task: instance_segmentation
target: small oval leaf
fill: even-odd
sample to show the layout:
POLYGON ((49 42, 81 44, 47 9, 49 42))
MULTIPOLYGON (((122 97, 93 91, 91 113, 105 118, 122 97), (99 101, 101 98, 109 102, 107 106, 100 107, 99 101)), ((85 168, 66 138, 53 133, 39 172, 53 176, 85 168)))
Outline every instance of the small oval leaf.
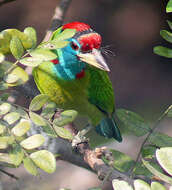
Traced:
POLYGON ((12 148, 9 153, 10 158, 12 162, 15 166, 19 166, 21 163, 24 157, 24 153, 22 149, 19 145, 15 144, 12 148))
POLYGON ((168 13, 172 12, 172 0, 169 0, 167 5, 166 8, 166 12, 168 13))
POLYGON ((172 147, 165 147, 163 148, 157 149, 156 152, 156 157, 158 161, 161 166, 166 172, 172 176, 172 147))
POLYGON ((20 59, 22 56, 24 52, 24 49, 22 44, 20 40, 17 36, 13 36, 10 42, 10 49, 12 54, 16 59, 20 59))
POLYGON ((144 181, 139 179, 135 180, 134 179, 134 184, 135 190, 151 190, 150 185, 144 181))
POLYGON ((41 135, 40 134, 36 134, 36 135, 31 136, 21 142, 20 145, 24 148, 28 150, 40 147, 45 142, 45 138, 41 135))
POLYGON ((10 157, 9 154, 5 153, 0 153, 0 162, 4 162, 9 164, 13 164, 13 162, 12 162, 10 157))
POLYGON ((156 46, 156 48, 155 46, 153 50, 155 54, 168 58, 172 58, 172 49, 167 48, 162 46, 156 46))
POLYGON ((14 123, 18 120, 20 119, 20 114, 16 112, 10 112, 12 113, 7 113, 9 114, 5 115, 3 119, 9 124, 10 124, 10 125, 14 123))
POLYGON ((71 132, 66 129, 62 127, 58 127, 54 125, 54 128, 58 136, 60 136, 60 137, 65 139, 72 140, 73 138, 73 136, 71 132))
POLYGON ((35 176, 37 176, 39 174, 36 166, 32 160, 29 158, 27 157, 23 159, 23 163, 26 170, 31 174, 35 176))
POLYGON ((9 112, 11 108, 11 105, 8 103, 2 103, 0 106, 0 115, 3 115, 9 112))
POLYGON ((166 190, 166 188, 161 184, 157 182, 152 182, 151 185, 151 190, 166 190))
POLYGON ((30 122, 27 120, 22 120, 14 127, 13 127, 11 131, 14 135, 19 137, 22 136, 28 132, 30 128, 30 122))
POLYGON ((30 48, 34 48, 36 46, 37 42, 37 37, 36 30, 32 27, 28 27, 24 29, 24 33, 29 37, 27 38, 30 38, 32 42, 32 47, 30 48))
POLYGON ((29 112, 30 117, 31 119, 36 125, 41 126, 46 126, 47 125, 45 121, 42 117, 37 114, 33 112, 29 112))
POLYGON ((115 179, 112 181, 113 189, 116 190, 133 190, 132 186, 129 185, 126 181, 122 180, 115 179))
POLYGON ((46 94, 41 94, 39 95, 38 95, 32 99, 31 103, 30 104, 29 109, 32 111, 37 111, 42 108, 49 99, 49 96, 45 95, 46 94))
POLYGON ((22 59, 20 59, 20 63, 23 65, 32 67, 36 67, 42 63, 43 62, 39 60, 41 59, 30 57, 26 57, 22 59))
POLYGON ((19 77, 17 75, 13 74, 9 74, 4 76, 4 81, 10 84, 10 83, 14 83, 18 81, 19 79, 19 77))
POLYGON ((37 49, 31 52, 30 55, 34 58, 38 59, 40 61, 49 61, 57 58, 57 55, 51 51, 49 50, 43 49, 39 48, 41 49, 37 49))
POLYGON ((46 150, 41 150, 36 152, 35 152, 30 155, 30 157, 38 167, 48 173, 51 173, 55 172, 56 168, 56 161, 54 155, 50 152, 46 150))

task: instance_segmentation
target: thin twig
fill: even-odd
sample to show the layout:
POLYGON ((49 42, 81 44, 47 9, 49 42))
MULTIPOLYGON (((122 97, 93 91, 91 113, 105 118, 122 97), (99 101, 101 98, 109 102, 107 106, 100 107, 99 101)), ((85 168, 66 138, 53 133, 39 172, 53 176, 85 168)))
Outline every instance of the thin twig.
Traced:
POLYGON ((141 143, 141 147, 138 153, 135 163, 131 169, 129 173, 133 176, 133 171, 136 165, 139 160, 143 149, 145 144, 146 144, 152 134, 158 126, 161 121, 167 116, 168 112, 172 109, 172 105, 170 106, 166 109, 166 110, 158 119, 154 124, 147 136, 144 140, 142 144, 141 143))
POLYGON ((19 178, 13 174, 10 173, 2 169, 0 169, 0 173, 1 172, 12 178, 16 180, 20 179, 19 178))
POLYGON ((4 5, 11 2, 15 1, 17 0, 2 0, 4 1, 0 1, 0 6, 4 5))
POLYGON ((43 41, 48 41, 50 38, 53 32, 54 31, 59 27, 62 25, 63 21, 65 16, 70 3, 71 3, 72 0, 61 0, 59 4, 55 9, 54 14, 52 18, 50 27, 49 28, 46 33, 45 37, 44 37, 43 41))

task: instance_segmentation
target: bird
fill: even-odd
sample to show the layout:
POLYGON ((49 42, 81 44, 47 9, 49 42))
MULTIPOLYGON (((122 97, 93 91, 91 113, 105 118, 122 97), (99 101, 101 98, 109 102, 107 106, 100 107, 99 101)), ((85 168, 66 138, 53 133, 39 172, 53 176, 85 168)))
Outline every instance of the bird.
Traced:
POLYGON ((110 70, 105 60, 101 54, 101 45, 102 39, 101 35, 94 31, 88 24, 81 22, 75 22, 77 21, 65 24, 53 33, 52 39, 58 39, 58 35, 66 29, 73 29, 77 31, 74 36, 68 39, 69 43, 64 48, 52 50, 57 56, 57 59, 55 59, 50 62, 43 62, 37 67, 33 69, 33 76, 40 93, 48 95, 52 101, 54 101, 60 109, 66 110, 75 109, 79 114, 87 117, 91 126, 93 126, 98 134, 107 138, 113 138, 120 142, 122 141, 122 136, 114 118, 115 107, 114 92, 108 73, 110 70))

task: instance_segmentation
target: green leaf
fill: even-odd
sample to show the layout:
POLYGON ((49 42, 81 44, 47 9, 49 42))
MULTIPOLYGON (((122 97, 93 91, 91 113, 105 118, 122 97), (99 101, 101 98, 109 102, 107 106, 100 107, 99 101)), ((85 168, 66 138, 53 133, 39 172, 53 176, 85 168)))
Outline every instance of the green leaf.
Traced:
POLYGON ((32 67, 36 67, 42 63, 43 62, 39 59, 34 57, 24 57, 26 58, 20 59, 20 63, 23 65, 32 67))
POLYGON ((151 190, 150 185, 144 181, 139 179, 135 180, 134 179, 134 184, 135 190, 151 190))
POLYGON ((0 121, 0 134, 1 136, 4 132, 5 134, 6 128, 6 126, 2 123, 4 122, 0 121))
POLYGON ((20 116, 20 114, 16 112, 10 112, 12 113, 7 113, 9 114, 5 115, 3 119, 9 124, 10 124, 10 125, 14 123, 18 120, 19 120, 20 116))
POLYGON ((25 119, 29 119, 29 117, 26 111, 25 112, 22 108, 18 107, 15 112, 19 113, 21 117, 25 119))
POLYGON ((63 112, 62 112, 59 118, 54 119, 53 124, 54 124, 60 127, 70 123, 74 121, 78 114, 77 111, 73 110, 67 110, 63 112))
POLYGON ((0 63, 4 61, 5 60, 5 56, 1 53, 0 54, 0 63))
POLYGON ((34 58, 38 59, 40 61, 49 61, 57 58, 57 55, 51 51, 49 50, 43 49, 39 48, 41 49, 37 49, 31 52, 30 55, 34 58))
POLYGON ((156 157, 159 163, 164 170, 170 175, 172 175, 172 147, 164 147, 166 148, 157 149, 156 152, 156 157))
POLYGON ((24 166, 27 171, 31 174, 35 176, 39 175, 38 174, 38 171, 36 166, 32 160, 28 157, 27 157, 23 159, 24 166))
POLYGON ((74 36, 76 32, 76 30, 74 29, 65 29, 65 30, 57 35, 51 42, 55 42, 65 40, 70 38, 74 36))
POLYGON ((172 0, 169 0, 167 5, 166 8, 166 12, 168 13, 172 12, 172 0))
POLYGON ((113 189, 116 190, 133 190, 132 186, 129 185, 126 181, 122 180, 115 179, 112 181, 113 189))
POLYGON ((14 142, 14 138, 11 136, 2 136, 4 137, 0 137, 0 149, 5 149, 9 146, 8 145, 13 143, 14 142))
POLYGON ((161 184, 157 182, 152 182, 151 185, 151 190, 166 190, 166 188, 161 184))
POLYGON ((144 158, 151 159, 155 157, 155 155, 156 147, 148 145, 149 146, 144 146, 142 152, 142 157, 144 158))
POLYGON ((0 101, 7 101, 10 95, 9 93, 4 93, 0 95, 0 101))
POLYGON ((55 172, 56 168, 56 161, 54 155, 50 152, 46 150, 41 150, 36 152, 35 152, 30 155, 30 157, 38 167, 48 173, 51 173, 55 172))
POLYGON ((22 56, 24 52, 24 49, 22 44, 19 38, 15 36, 13 36, 10 42, 10 49, 12 54, 16 59, 20 59, 22 56))
POLYGON ((129 169, 133 166, 134 162, 134 160, 130 159, 132 158, 127 155, 119 151, 112 149, 109 150, 112 152, 112 156, 114 157, 114 167, 120 171, 122 172, 126 172, 130 170, 129 169))
POLYGON ((37 114, 33 112, 29 112, 30 117, 31 119, 36 125, 41 126, 46 126, 47 125, 45 121, 42 117, 37 114))
POLYGON ((15 144, 11 150, 10 149, 9 155, 12 162, 15 166, 19 166, 21 163, 24 157, 24 153, 22 149, 19 145, 15 144))
POLYGON ((2 115, 6 114, 10 111, 11 107, 12 106, 8 103, 5 103, 5 102, 1 104, 0 107, 0 115, 2 115))
POLYGON ((164 174, 160 172, 152 166, 151 166, 147 160, 146 162, 143 158, 142 160, 143 164, 145 165, 148 170, 150 170, 150 172, 154 174, 154 175, 158 177, 162 180, 170 184, 172 184, 172 178, 167 176, 167 175, 164 174))
POLYGON ((4 90, 8 89, 8 85, 2 81, 0 83, 0 91, 3 90, 4 90))
POLYGON ((164 30, 161 30, 160 33, 161 36, 167 41, 171 43, 172 43, 172 33, 168 31, 164 30))
POLYGON ((132 133, 130 134, 133 134, 137 136, 142 136, 146 134, 146 133, 150 131, 150 129, 148 125, 149 124, 146 124, 143 118, 137 114, 131 111, 123 109, 118 109, 117 108, 116 113, 118 117, 123 123, 126 129, 132 133))
POLYGON ((169 136, 165 134, 159 132, 155 132, 151 134, 148 140, 150 143, 159 147, 165 147, 172 146, 172 137, 169 136))
POLYGON ((137 162, 133 172, 135 175, 140 175, 145 176, 151 178, 153 177, 153 174, 146 168, 142 162, 137 162))
POLYGON ((24 32, 32 42, 32 47, 30 48, 32 48, 36 47, 37 41, 37 35, 35 29, 31 27, 28 27, 24 29, 24 32))
POLYGON ((52 50, 55 49, 60 49, 66 47, 69 43, 69 41, 57 41, 53 42, 55 41, 49 41, 51 42, 46 42, 41 44, 39 47, 52 50))
POLYGON ((27 133, 30 129, 30 122, 27 120, 22 119, 15 127, 13 127, 11 131, 14 135, 19 137, 22 136, 27 133))
POLYGON ((60 136, 60 137, 65 139, 72 140, 73 138, 73 136, 71 132, 66 129, 62 127, 60 127, 53 125, 55 126, 53 126, 58 136, 60 136))
POLYGON ((8 83, 14 83, 18 81, 19 79, 17 75, 13 74, 9 74, 4 76, 4 81, 8 83))
POLYGON ((172 58, 172 49, 167 48, 162 46, 156 46, 156 48, 155 46, 153 50, 155 54, 165 57, 170 58, 172 58))
POLYGON ((49 96, 48 96, 44 94, 39 94, 41 95, 38 95, 32 99, 31 104, 30 102, 29 110, 33 111, 37 111, 42 108, 49 99, 49 96))
POLYGON ((171 30, 172 30, 172 22, 168 20, 167 21, 167 22, 171 30))
POLYGON ((29 137, 21 142, 20 145, 24 148, 28 150, 40 147, 45 142, 45 138, 41 135, 40 134, 36 134, 34 135, 29 137))
POLYGON ((41 116, 45 118, 46 119, 51 119, 55 113, 57 106, 54 102, 50 102, 44 106, 44 108, 41 113, 41 116))
POLYGON ((53 129, 49 122, 48 123, 47 121, 46 126, 42 126, 44 132, 48 135, 54 137, 58 137, 55 131, 54 129, 53 131, 53 129))
POLYGON ((13 162, 12 162, 10 157, 9 154, 5 153, 0 153, 0 162, 4 162, 9 164, 13 164, 13 162))

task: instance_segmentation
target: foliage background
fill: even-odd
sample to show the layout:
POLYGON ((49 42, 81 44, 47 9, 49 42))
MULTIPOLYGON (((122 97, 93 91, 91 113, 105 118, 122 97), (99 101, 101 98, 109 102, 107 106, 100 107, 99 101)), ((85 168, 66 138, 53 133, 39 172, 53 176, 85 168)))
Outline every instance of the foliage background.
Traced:
MULTIPOLYGON (((111 69, 110 75, 115 90, 117 107, 123 107, 137 112, 143 115, 146 120, 153 121, 171 102, 172 86, 171 77, 172 69, 171 60, 155 55, 152 50, 153 46, 162 44, 166 46, 170 46, 159 35, 160 29, 167 29, 165 9, 167 1, 163 0, 139 0, 141 1, 131 0, 126 1, 102 0, 97 1, 89 0, 73 0, 65 18, 65 22, 75 21, 76 20, 85 22, 89 24, 98 32, 103 36, 103 46, 112 45, 110 48, 116 55, 115 57, 107 57, 108 62, 111 69)), ((43 37, 49 25, 52 14, 57 3, 56 0, 47 1, 45 0, 24 0, 16 0, 16 1, 5 5, 0 8, 0 31, 9 28, 17 28, 21 30, 28 26, 32 26, 37 30, 39 42, 43 37)), ((27 182, 24 184, 11 183, 8 177, 3 177, 4 189, 17 189, 19 184, 20 189, 36 189, 38 181, 43 186, 42 189, 50 188, 49 184, 51 184, 53 189, 57 189, 60 187, 65 187, 66 183, 71 189, 86 189, 99 183, 96 176, 88 175, 87 171, 74 167, 65 163, 60 162, 57 167, 57 176, 52 174, 45 178, 43 174, 40 179, 34 179, 34 177, 28 176, 22 174, 22 169, 17 171, 19 176, 27 182), (83 180, 79 185, 78 178, 83 180), (36 186, 30 185, 34 183, 34 181, 36 186)), ((131 137, 125 137, 123 144, 111 143, 110 146, 125 152, 134 158, 143 138, 131 137)), ((172 130, 170 130, 171 121, 166 119, 161 125, 160 130, 172 136, 172 130)), ((25 98, 17 98, 18 103, 26 106, 27 102, 25 98)))

